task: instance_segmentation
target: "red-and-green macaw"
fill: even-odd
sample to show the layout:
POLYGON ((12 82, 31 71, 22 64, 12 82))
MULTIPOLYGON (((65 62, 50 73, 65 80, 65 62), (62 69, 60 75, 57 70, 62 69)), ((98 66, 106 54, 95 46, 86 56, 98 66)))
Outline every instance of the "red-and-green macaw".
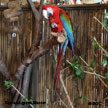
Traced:
POLYGON ((70 44, 73 52, 74 50, 74 40, 72 30, 72 28, 69 16, 68 15, 64 10, 52 5, 45 5, 42 7, 43 13, 43 15, 47 20, 48 18, 50 23, 51 29, 53 32, 62 33, 60 32, 64 33, 65 38, 65 42, 61 43, 60 42, 59 53, 57 61, 57 65, 55 77, 54 91, 56 92, 58 85, 58 84, 60 77, 60 72, 62 64, 63 57, 65 54, 66 48, 68 44, 69 42, 70 44))

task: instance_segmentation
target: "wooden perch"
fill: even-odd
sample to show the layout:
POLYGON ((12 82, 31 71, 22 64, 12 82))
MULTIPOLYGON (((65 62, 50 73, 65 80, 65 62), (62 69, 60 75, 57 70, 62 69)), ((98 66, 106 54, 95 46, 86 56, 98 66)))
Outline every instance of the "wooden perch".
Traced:
MULTIPOLYGON (((59 44, 56 39, 57 38, 53 38, 49 40, 41 46, 37 46, 39 47, 34 51, 30 57, 25 58, 25 59, 20 66, 19 65, 18 71, 15 76, 17 79, 20 79, 22 75, 22 73, 26 68, 29 64, 33 63, 34 61, 35 60, 40 57, 44 55, 46 53, 55 45, 59 44)), ((75 46, 74 54, 78 55, 79 57, 80 53, 79 49, 75 46)), ((70 44, 68 45, 71 50, 72 50, 70 46, 70 44)))
MULTIPOLYGON (((33 53, 31 57, 29 57, 25 58, 25 59, 20 66, 19 65, 18 71, 15 75, 14 78, 11 78, 14 79, 17 78, 15 79, 20 79, 21 78, 24 71, 28 65, 34 62, 34 60, 35 60, 40 57, 46 53, 50 50, 50 48, 54 47, 53 46, 58 44, 56 39, 54 38, 51 39, 47 41, 49 42, 47 42, 41 46, 38 47, 33 53)), ((12 75, 12 77, 13 77, 13 76, 12 75)))
MULTIPOLYGON (((32 70, 32 65, 30 65, 26 68, 25 73, 23 70, 22 75, 23 73, 22 77, 23 75, 22 79, 21 77, 19 81, 17 80, 18 83, 15 82, 16 85, 14 86, 16 86, 19 92, 20 90, 23 96, 26 94, 26 98, 28 99, 28 95, 30 95, 28 93, 30 81, 31 71, 32 73, 31 68, 32 70), (19 87, 17 87, 17 86, 18 86, 19 87)), ((20 93, 17 93, 12 87, 11 90, 13 94, 13 91, 16 92, 13 96, 14 96, 13 101, 15 102, 20 101, 21 103, 23 99, 22 98, 19 94, 20 93)), ((27 108, 28 105, 21 106, 23 105, 21 104, 16 105, 18 104, 12 104, 12 108, 21 108, 22 107, 27 108)))
MULTIPOLYGON (((30 84, 30 79, 32 67, 32 65, 29 65, 26 70, 25 73, 24 78, 24 82, 22 88, 22 94, 25 95, 26 93, 26 98, 28 98, 29 92, 28 93, 30 84)), ((24 106, 24 108, 27 108, 28 104, 27 106, 24 106)), ((21 99, 21 103, 23 100, 24 99, 21 99)))
POLYGON ((34 51, 34 50, 38 49, 35 47, 39 46, 40 42, 40 41, 42 38, 42 32, 43 24, 42 13, 42 9, 41 11, 42 7, 42 6, 44 2, 44 0, 41 0, 40 3, 40 7, 39 11, 37 10, 35 6, 31 0, 27 0, 30 5, 35 18, 35 25, 33 29, 34 29, 34 36, 35 34, 33 41, 33 42, 30 49, 29 50, 29 55, 31 56, 34 51))
POLYGON ((0 60, 0 74, 1 72, 3 76, 7 78, 5 79, 9 79, 9 77, 7 73, 7 69, 4 63, 0 60))
MULTIPOLYGON (((26 57, 22 63, 19 67, 15 75, 7 75, 9 76, 11 80, 16 80, 14 79, 18 80, 19 79, 20 80, 25 70, 30 64, 34 62, 34 60, 35 60, 40 57, 44 55, 46 53, 55 45, 60 44, 58 43, 56 38, 53 38, 49 40, 41 46, 38 46, 36 50, 33 52, 31 56, 26 57)), ((77 53, 78 51, 75 52, 74 50, 74 53, 77 53)), ((70 46, 69 48, 71 48, 70 46)))
POLYGON ((54 38, 51 39, 47 41, 49 42, 47 42, 41 46, 40 45, 36 51, 35 50, 31 57, 32 61, 33 61, 39 57, 43 55, 50 50, 53 46, 58 44, 56 39, 54 38))
POLYGON ((33 0, 27 0, 29 4, 30 5, 34 16, 37 21, 39 21, 39 13, 32 1, 33 0))

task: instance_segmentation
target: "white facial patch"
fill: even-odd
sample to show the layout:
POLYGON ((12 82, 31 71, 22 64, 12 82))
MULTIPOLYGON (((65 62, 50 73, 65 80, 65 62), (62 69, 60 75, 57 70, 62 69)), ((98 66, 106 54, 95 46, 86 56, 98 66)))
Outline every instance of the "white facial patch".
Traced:
POLYGON ((58 25, 56 23, 52 23, 51 26, 52 28, 56 28, 58 25))
POLYGON ((48 19, 48 15, 47 10, 43 10, 43 14, 44 18, 48 19))
POLYGON ((53 11, 52 8, 47 8, 47 12, 53 15, 53 11))

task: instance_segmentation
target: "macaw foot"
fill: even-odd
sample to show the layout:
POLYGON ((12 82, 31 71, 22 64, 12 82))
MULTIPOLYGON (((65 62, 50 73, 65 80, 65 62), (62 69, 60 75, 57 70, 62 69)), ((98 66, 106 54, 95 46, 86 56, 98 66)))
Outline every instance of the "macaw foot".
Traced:
POLYGON ((51 36, 52 35, 57 38, 57 40, 60 44, 65 42, 66 40, 65 35, 64 37, 64 33, 60 32, 59 33, 53 32, 51 32, 51 36))

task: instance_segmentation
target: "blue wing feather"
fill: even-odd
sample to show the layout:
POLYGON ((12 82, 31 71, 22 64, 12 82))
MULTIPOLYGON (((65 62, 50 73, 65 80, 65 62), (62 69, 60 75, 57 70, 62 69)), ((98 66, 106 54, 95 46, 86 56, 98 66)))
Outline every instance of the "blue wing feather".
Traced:
MULTIPOLYGON (((68 22, 68 18, 67 20, 65 16, 66 15, 60 14, 60 17, 65 31, 66 35, 66 40, 67 38, 70 43, 72 48, 72 52, 74 49, 74 40, 72 30, 72 28, 69 21, 68 22)), ((64 53, 66 49, 67 48, 64 48, 64 53)), ((66 47, 68 46, 63 46, 66 47)), ((66 45, 67 45, 67 44, 66 43, 66 45)))
POLYGON ((57 85, 58 87, 58 80, 60 76, 60 71, 62 62, 62 58, 65 54, 66 48, 69 42, 70 42, 72 49, 73 52, 74 48, 74 40, 73 36, 72 29, 70 22, 69 20, 68 22, 68 18, 67 20, 64 14, 60 14, 60 18, 64 28, 66 41, 64 42, 66 43, 62 43, 60 46, 60 52, 59 52, 61 56, 60 58, 60 62, 58 62, 58 67, 56 72, 57 72, 56 76, 55 87, 54 92, 54 96, 55 96, 57 85))

